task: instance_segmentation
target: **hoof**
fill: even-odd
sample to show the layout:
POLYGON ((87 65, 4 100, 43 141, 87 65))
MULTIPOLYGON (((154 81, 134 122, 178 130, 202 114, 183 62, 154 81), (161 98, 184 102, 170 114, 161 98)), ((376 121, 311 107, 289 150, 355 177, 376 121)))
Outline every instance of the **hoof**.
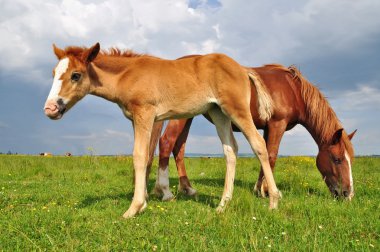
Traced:
POLYGON ((261 190, 259 188, 258 182, 256 182, 253 190, 254 194, 258 197, 259 197, 263 196, 261 194, 261 190))
POLYGON ((137 211, 130 209, 129 209, 123 214, 123 218, 127 219, 130 218, 134 217, 137 213, 137 211))
POLYGON ((272 195, 268 196, 270 197, 270 201, 269 208, 270 210, 274 209, 278 209, 279 200, 282 198, 282 193, 279 191, 278 191, 272 195))
POLYGON ((170 201, 174 199, 174 195, 169 191, 169 192, 163 194, 162 199, 162 201, 170 201))
POLYGON ((158 198, 162 197, 162 201, 169 201, 175 198, 171 191, 167 188, 163 189, 162 187, 156 185, 154 189, 153 190, 153 194, 157 196, 158 198))
POLYGON ((161 197, 163 194, 162 189, 156 184, 152 191, 153 194, 157 197, 161 197))
POLYGON ((219 214, 223 213, 225 210, 225 206, 223 206, 219 205, 216 209, 216 212, 219 214))
POLYGON ((144 211, 146 209, 147 205, 146 201, 144 201, 144 202, 140 207, 136 207, 131 205, 129 209, 123 214, 123 218, 131 218, 135 216, 137 216, 135 215, 144 211))
POLYGON ((191 196, 195 196, 197 193, 197 191, 191 187, 187 187, 189 188, 182 189, 182 192, 186 195, 191 196))

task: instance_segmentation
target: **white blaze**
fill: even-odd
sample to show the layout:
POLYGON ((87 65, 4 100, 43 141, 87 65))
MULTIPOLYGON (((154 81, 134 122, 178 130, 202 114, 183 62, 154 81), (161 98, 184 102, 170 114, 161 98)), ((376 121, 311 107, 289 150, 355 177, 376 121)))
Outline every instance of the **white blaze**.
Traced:
POLYGON ((65 59, 60 60, 56 68, 55 69, 55 74, 52 87, 48 96, 47 100, 52 100, 50 99, 57 100, 58 98, 58 96, 62 86, 62 82, 61 78, 63 74, 67 71, 69 64, 69 59, 67 58, 63 58, 65 59))
POLYGON ((350 158, 346 150, 345 153, 345 157, 348 163, 349 168, 350 182, 350 193, 349 198, 353 197, 354 192, 353 181, 352 173, 351 164, 350 158))

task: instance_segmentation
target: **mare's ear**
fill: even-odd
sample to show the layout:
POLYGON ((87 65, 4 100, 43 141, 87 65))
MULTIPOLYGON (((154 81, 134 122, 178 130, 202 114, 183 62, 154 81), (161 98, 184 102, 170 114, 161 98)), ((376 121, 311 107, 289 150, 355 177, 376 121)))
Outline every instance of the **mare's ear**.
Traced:
POLYGON ((65 56, 65 51, 55 46, 57 45, 53 44, 53 50, 55 54, 59 61, 61 59, 65 56))
POLYGON ((348 137, 351 141, 353 137, 357 131, 357 129, 350 134, 349 133, 348 137))
POLYGON ((343 128, 342 128, 340 129, 339 129, 336 131, 332 137, 331 142, 331 143, 329 144, 334 145, 340 142, 342 136, 343 128))
POLYGON ((95 59, 98 54, 100 50, 100 45, 101 44, 97 43, 96 44, 84 52, 82 57, 83 61, 87 64, 91 62, 95 59))

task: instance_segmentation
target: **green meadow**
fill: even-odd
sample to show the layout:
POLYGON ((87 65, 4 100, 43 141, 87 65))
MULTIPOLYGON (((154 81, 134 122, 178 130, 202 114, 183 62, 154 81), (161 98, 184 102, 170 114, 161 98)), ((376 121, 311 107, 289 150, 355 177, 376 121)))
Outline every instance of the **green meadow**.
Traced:
MULTIPOLYGON (((380 158, 362 157, 355 159, 353 169, 355 196, 352 201, 334 200, 330 195, 315 165, 315 159, 310 157, 287 157, 278 159, 275 176, 277 184, 283 195, 279 209, 274 211, 268 211, 268 200, 254 196, 252 190, 258 174, 259 162, 254 158, 238 158, 234 195, 224 214, 217 214, 215 210, 222 193, 224 182, 225 164, 223 158, 186 158, 188 173, 194 187, 198 192, 197 197, 188 197, 178 192, 178 181, 173 159, 170 164, 170 184, 177 199, 165 203, 151 194, 146 211, 135 218, 125 220, 121 216, 129 206, 133 193, 132 158, 123 156, 111 157, 86 156, 80 157, 53 157, 0 155, 0 251, 197 251, 380 251, 380 158)), ((149 190, 153 188, 156 174, 157 160, 150 177, 149 190)))

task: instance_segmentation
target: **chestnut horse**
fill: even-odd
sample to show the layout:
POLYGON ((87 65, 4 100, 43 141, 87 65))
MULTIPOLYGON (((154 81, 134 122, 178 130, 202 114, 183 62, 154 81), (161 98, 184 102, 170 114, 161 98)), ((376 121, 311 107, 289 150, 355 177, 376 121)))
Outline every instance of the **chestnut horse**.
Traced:
MULTIPOLYGON (((280 142, 285 131, 292 129, 295 125, 300 124, 306 128, 317 144, 319 149, 316 162, 319 170, 330 191, 335 197, 342 195, 350 200, 354 194, 353 181, 351 167, 354 158, 354 154, 351 140, 357 130, 348 135, 343 131, 342 126, 333 110, 320 91, 303 77, 296 67, 292 66, 288 68, 275 64, 249 69, 256 72, 260 77, 273 100, 273 106, 274 110, 269 120, 263 120, 258 115, 257 99, 255 90, 251 89, 251 112, 253 120, 257 128, 263 129, 271 168, 274 169, 280 142)), ((196 190, 192 188, 187 176, 183 160, 186 141, 192 121, 192 119, 170 120, 159 142, 159 166, 155 190, 158 195, 163 195, 163 200, 170 200, 173 196, 169 189, 167 168, 171 152, 173 152, 176 163, 180 181, 179 186, 181 191, 189 195, 195 194, 196 190)), ((254 190, 265 197, 267 190, 262 168, 254 190)), ((156 124, 152 140, 155 141, 160 135, 162 124, 156 124)), ((234 131, 239 130, 233 124, 234 131)))
MULTIPOLYGON (((147 195, 146 178, 149 149, 153 125, 155 121, 177 118, 188 118, 200 114, 208 113, 214 122, 224 150, 227 168, 223 195, 217 211, 221 213, 232 196, 236 162, 237 145, 232 133, 231 121, 241 130, 261 162, 269 187, 270 202, 269 207, 276 208, 280 197, 280 193, 276 186, 270 166, 264 140, 257 130, 252 120, 250 110, 250 92, 252 83, 255 82, 257 92, 263 91, 255 73, 244 68, 227 56, 220 54, 212 54, 196 57, 190 57, 177 60, 166 60, 151 56, 136 54, 129 51, 123 52, 114 48, 107 51, 101 51, 98 43, 90 48, 74 47, 68 47, 63 50, 54 46, 54 52, 59 61, 54 70, 54 78, 52 87, 44 107, 45 113, 50 119, 59 119, 80 100, 87 94, 95 95, 115 103, 120 107, 124 115, 133 122, 135 143, 134 141, 133 159, 135 179, 135 187, 133 199, 128 210, 124 213, 123 217, 129 218, 144 210, 147 206, 146 199, 147 195)), ((261 102, 264 112, 271 113, 270 101, 261 102)), ((262 100, 268 97, 264 95, 257 97, 262 100)))

